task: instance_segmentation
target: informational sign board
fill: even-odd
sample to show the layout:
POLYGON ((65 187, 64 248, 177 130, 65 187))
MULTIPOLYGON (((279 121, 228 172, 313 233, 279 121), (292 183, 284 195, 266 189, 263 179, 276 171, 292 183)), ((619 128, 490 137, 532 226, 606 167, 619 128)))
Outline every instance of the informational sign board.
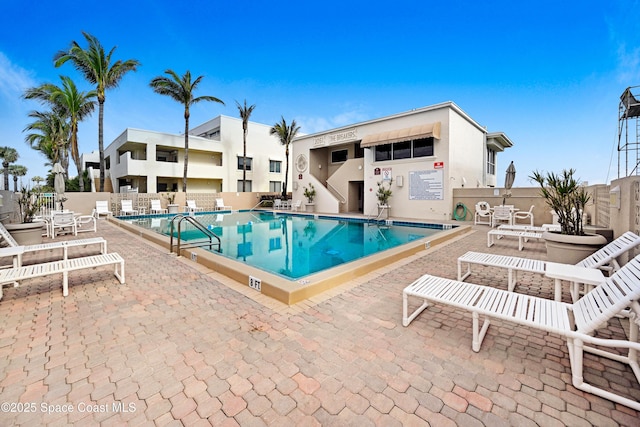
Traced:
POLYGON ((443 169, 433 169, 435 170, 415 171, 409 172, 409 200, 444 200, 444 194, 443 169))
POLYGON ((382 168, 382 177, 383 181, 390 181, 392 178, 392 168, 382 168))

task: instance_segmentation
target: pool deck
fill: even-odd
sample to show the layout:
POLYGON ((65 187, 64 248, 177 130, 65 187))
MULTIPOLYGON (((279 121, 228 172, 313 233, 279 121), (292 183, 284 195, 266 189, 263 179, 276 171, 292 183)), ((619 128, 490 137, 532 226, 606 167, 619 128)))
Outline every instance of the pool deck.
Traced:
MULTIPOLYGON (((639 426, 640 413, 596 396, 579 391, 572 386, 567 347, 558 336, 499 321, 493 321, 479 353, 471 351, 471 315, 445 306, 431 307, 406 328, 402 326, 402 289, 424 273, 456 278, 456 258, 469 250, 508 254, 544 259, 546 255, 543 242, 529 241, 519 253, 516 239, 503 239, 491 248, 486 248, 486 226, 473 227, 471 231, 294 305, 283 304, 191 261, 171 254, 166 249, 101 219, 97 234, 108 239, 110 252, 117 252, 126 259, 126 285, 119 285, 109 267, 70 273, 69 297, 62 297, 61 278, 31 279, 18 288, 6 287, 0 306, 0 401, 0 425, 34 426, 103 425, 323 426, 428 426, 563 426, 639 426)), ((630 370, 617 363, 589 356, 585 360, 589 379, 607 387, 624 390, 640 400, 640 388, 630 370)), ((522 274, 516 291, 553 298, 553 281, 533 274, 522 274)), ((469 281, 506 289, 506 270, 479 268, 469 281)), ((620 320, 611 321, 607 329, 612 335, 623 334, 620 320)), ((27 259, 46 260, 52 255, 45 253, 27 259)), ((569 292, 563 292, 563 301, 569 301, 569 292)), ((75 252, 90 254, 91 247, 75 252)), ((94 237, 91 232, 77 237, 94 237)))

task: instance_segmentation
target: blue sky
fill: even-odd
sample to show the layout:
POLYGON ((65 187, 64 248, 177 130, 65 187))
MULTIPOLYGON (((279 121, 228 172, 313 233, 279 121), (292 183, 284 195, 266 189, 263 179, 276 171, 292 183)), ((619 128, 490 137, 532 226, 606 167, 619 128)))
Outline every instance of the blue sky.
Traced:
MULTIPOLYGON (((69 64, 56 69, 51 58, 57 51, 67 49, 73 39, 85 46, 81 30, 95 35, 107 49, 116 46, 115 59, 137 58, 142 64, 137 72, 126 75, 118 88, 108 92, 105 107, 105 147, 128 127, 180 134, 184 126, 182 106, 167 97, 154 94, 148 82, 168 69, 205 76, 197 94, 217 96, 227 104, 201 103, 192 108, 191 124, 195 126, 218 115, 238 116, 235 100, 257 105, 251 120, 272 125, 281 117, 297 120, 306 134, 452 100, 489 132, 503 131, 515 145, 498 156, 500 176, 513 159, 517 169, 516 186, 533 186, 528 177, 534 169, 556 171, 571 167, 577 169, 577 175, 590 183, 604 183, 617 178, 617 121, 619 97, 627 86, 640 85, 640 1, 469 1, 447 2, 407 1, 390 2, 352 1, 192 1, 187 3, 152 0, 97 2, 30 0, 16 2, 0 1, 0 144, 16 147, 29 176, 46 176, 45 158, 26 144, 22 130, 30 121, 26 114, 40 105, 20 98, 26 88, 48 82, 59 84, 59 75, 70 75, 83 90, 92 89, 69 64)), ((80 126, 80 152, 97 150, 97 112, 80 126)), ((70 166, 70 174, 76 175, 75 165, 70 166)))

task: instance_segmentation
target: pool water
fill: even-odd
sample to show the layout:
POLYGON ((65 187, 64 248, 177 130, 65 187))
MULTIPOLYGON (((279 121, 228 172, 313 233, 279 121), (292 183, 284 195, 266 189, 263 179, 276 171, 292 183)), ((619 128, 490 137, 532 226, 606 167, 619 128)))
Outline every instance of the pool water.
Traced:
MULTIPOLYGON (((197 214, 196 219, 221 238, 221 255, 286 278, 294 280, 419 239, 430 236, 442 230, 442 225, 395 225, 389 226, 384 223, 375 223, 360 219, 328 218, 315 218, 311 216, 265 212, 247 211, 219 214, 211 213, 197 214)), ((172 216, 156 217, 120 218, 169 236, 172 216)), ((184 220, 181 226, 181 240, 200 240, 204 237, 202 233, 184 220)), ((177 229, 173 234, 177 238, 177 229)))

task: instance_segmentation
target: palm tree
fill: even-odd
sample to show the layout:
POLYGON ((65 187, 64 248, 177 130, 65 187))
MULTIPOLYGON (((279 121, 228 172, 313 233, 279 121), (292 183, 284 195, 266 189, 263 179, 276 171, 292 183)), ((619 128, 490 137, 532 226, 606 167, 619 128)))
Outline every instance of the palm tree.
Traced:
POLYGON ((167 95, 184 106, 184 111, 185 127, 184 131, 185 145, 184 162, 183 185, 183 192, 187 192, 188 146, 189 139, 188 137, 190 110, 190 106, 202 101, 211 101, 220 103, 224 105, 224 101, 212 96, 204 96, 194 97, 194 91, 204 77, 199 75, 195 80, 191 81, 191 74, 189 70, 181 77, 176 74, 173 70, 168 69, 164 72, 171 77, 160 76, 153 78, 150 84, 151 88, 157 93, 163 95, 167 95))
POLYGON ((68 51, 60 51, 54 55, 54 65, 58 67, 71 60, 75 68, 84 75, 85 79, 90 83, 96 85, 96 94, 99 106, 98 137, 100 172, 100 183, 99 188, 100 192, 104 191, 105 170, 103 133, 105 93, 107 89, 115 88, 126 73, 130 71, 136 71, 140 63, 133 59, 113 61, 112 56, 116 48, 114 46, 107 55, 103 47, 97 38, 83 31, 83 34, 89 46, 84 50, 76 41, 72 41, 71 46, 68 51))
MULTIPOLYGON (((92 99, 96 97, 96 91, 80 92, 71 78, 61 75, 62 87, 57 86, 49 83, 29 89, 25 92, 24 99, 37 99, 50 104, 54 110, 58 109, 69 119, 69 129, 70 133, 69 146, 71 150, 71 156, 75 164, 78 171, 78 176, 82 176, 82 167, 78 145, 78 124, 92 113, 95 108, 95 101, 92 99)), ((84 192, 84 180, 79 179, 79 191, 84 192)))
POLYGON ((4 190, 9 191, 9 165, 17 160, 19 157, 17 150, 11 147, 0 147, 0 159, 2 159, 2 163, 4 176, 4 190))
POLYGON ((46 180, 43 177, 39 176, 35 176, 30 179, 36 184, 36 188, 39 193, 41 188, 41 187, 40 183, 46 180))
POLYGON ((242 191, 245 192, 246 178, 246 140, 248 132, 248 125, 249 119, 252 113, 256 106, 255 104, 248 107, 245 98, 244 103, 244 107, 236 101, 236 104, 239 111, 240 117, 242 118, 243 134, 243 182, 242 191))
POLYGON ((295 120, 292 120, 291 124, 287 126, 286 120, 281 116, 281 122, 275 124, 270 130, 270 135, 276 135, 279 139, 281 144, 285 146, 286 167, 285 174, 285 180, 282 193, 283 198, 287 197, 288 174, 289 166, 289 145, 290 145, 300 129, 295 120))
POLYGON ((52 111, 47 111, 43 112, 37 111, 31 111, 28 116, 35 119, 35 121, 26 126, 24 131, 32 131, 25 136, 25 140, 32 148, 42 152, 47 158, 51 166, 58 162, 60 162, 64 169, 68 171, 68 165, 67 150, 69 138, 69 126, 65 119, 56 112, 52 111))
POLYGON ((9 173, 13 176, 14 186, 14 192, 18 192, 17 186, 18 178, 19 177, 25 176, 27 172, 27 168, 25 166, 19 165, 10 165, 9 168, 9 173))

